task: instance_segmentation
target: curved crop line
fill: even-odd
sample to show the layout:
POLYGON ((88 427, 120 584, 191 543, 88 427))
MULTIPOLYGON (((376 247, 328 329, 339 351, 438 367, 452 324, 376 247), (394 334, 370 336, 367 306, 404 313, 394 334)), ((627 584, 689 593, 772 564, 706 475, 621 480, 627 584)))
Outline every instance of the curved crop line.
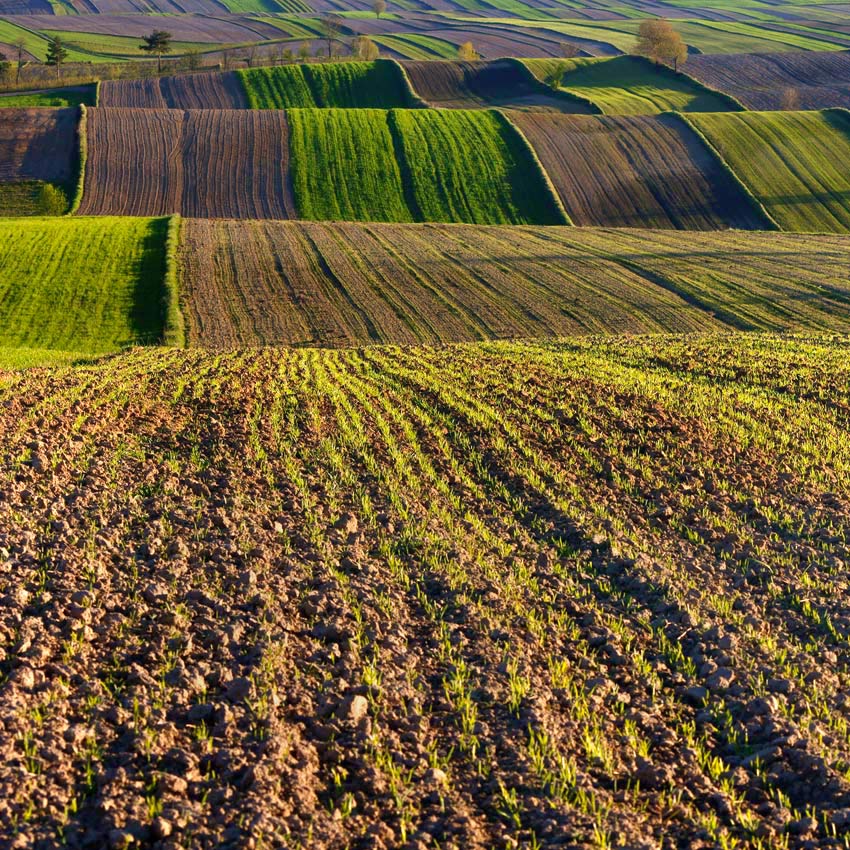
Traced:
POLYGON ((390 62, 396 66, 402 78, 403 84, 408 96, 409 103, 411 108, 431 108, 431 104, 421 97, 415 89, 407 71, 401 63, 394 59, 386 59, 385 61, 390 62))
POLYGON ((553 206, 563 221, 557 223, 573 226, 573 222, 568 215, 565 208, 551 179, 528 139, 518 126, 512 122, 505 112, 500 109, 489 110, 497 115, 499 120, 512 132, 516 134, 527 153, 533 169, 537 173, 543 184, 553 206))
POLYGON ((682 113, 677 111, 671 111, 663 114, 674 116, 683 122, 698 138, 724 171, 741 190, 750 202, 755 211, 762 216, 768 226, 766 229, 778 231, 782 231, 782 228, 739 176, 735 170, 731 167, 719 151, 699 128, 682 113))
POLYGON ((82 103, 79 108, 80 112, 77 128, 77 139, 79 170, 76 189, 68 210, 66 215, 74 215, 78 210, 82 200, 84 189, 87 160, 87 107, 82 103))
POLYGON ((509 57, 502 60, 517 68, 526 81, 538 88, 541 93, 573 103, 578 103, 591 109, 592 114, 604 114, 603 109, 589 98, 561 88, 553 88, 547 85, 539 78, 533 72, 521 59, 509 57))
POLYGON ((180 303, 179 280, 177 265, 181 217, 175 214, 169 217, 165 241, 163 285, 163 314, 164 318, 162 342, 166 346, 178 348, 186 348, 185 322, 180 303))

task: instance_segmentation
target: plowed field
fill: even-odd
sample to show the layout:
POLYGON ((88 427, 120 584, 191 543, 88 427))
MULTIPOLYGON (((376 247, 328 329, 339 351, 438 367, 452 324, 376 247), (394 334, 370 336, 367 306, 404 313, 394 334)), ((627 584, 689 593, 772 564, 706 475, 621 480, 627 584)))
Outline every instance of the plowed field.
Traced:
POLYGON ((834 107, 850 107, 850 52, 808 52, 797 53, 710 55, 689 57, 686 73, 714 88, 731 94, 751 110, 775 110, 784 108, 788 105, 801 109, 818 109, 834 107))
POLYGON ((609 117, 579 116, 522 113, 512 116, 535 150, 552 181, 571 220, 578 225, 675 228, 684 229, 762 228, 768 225, 694 132, 674 116, 609 117))
POLYGON ((850 257, 850 240, 839 237, 806 238, 765 233, 686 234, 550 228, 546 231, 505 227, 328 224, 183 221, 179 268, 191 345, 211 347, 266 345, 346 346, 382 342, 410 344, 512 337, 537 337, 596 332, 621 333, 739 329, 762 330, 815 329, 850 330, 850 287, 845 276, 850 257))
POLYGON ((0 181, 12 181, 35 180, 66 184, 74 175, 76 170, 75 157, 76 131, 78 116, 78 109, 24 109, 8 108, 0 110, 0 181))
POLYGON ((549 110, 563 112, 590 112, 580 102, 554 96, 526 70, 516 62, 503 60, 491 62, 459 62, 423 61, 405 62, 404 66, 416 93, 433 106, 444 108, 474 108, 484 106, 498 106, 515 109, 549 110))
POLYGON ((205 72, 170 77, 136 80, 104 81, 100 87, 98 105, 105 107, 126 107, 150 109, 244 109, 248 107, 248 101, 241 83, 235 72, 205 72))
POLYGON ((527 847, 758 847, 833 847, 848 834, 848 584, 845 541, 850 537, 850 346, 847 339, 724 335, 346 351, 132 352, 88 367, 4 376, 0 386, 0 448, 4 475, 0 505, 0 626, 4 634, 0 840, 6 846, 84 845, 300 846, 304 848, 527 847))
POLYGON ((206 217, 287 218, 294 214, 288 163, 288 126, 284 113, 229 110, 171 110, 95 108, 88 111, 88 155, 81 214, 104 215, 161 215, 173 213, 206 217))

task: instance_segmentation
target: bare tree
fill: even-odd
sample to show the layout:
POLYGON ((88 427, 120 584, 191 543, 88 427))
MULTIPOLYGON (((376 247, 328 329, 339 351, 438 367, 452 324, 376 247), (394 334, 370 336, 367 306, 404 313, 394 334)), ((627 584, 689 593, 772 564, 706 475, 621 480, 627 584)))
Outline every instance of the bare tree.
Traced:
POLYGON ((800 109, 800 97, 799 92, 796 88, 790 87, 784 90, 782 94, 780 108, 784 111, 796 111, 800 109))
POLYGON ((379 57, 379 48, 372 39, 365 35, 360 35, 355 38, 352 43, 353 54, 358 59, 365 61, 373 61, 379 57))
POLYGON ((250 45, 248 48, 244 57, 244 60, 248 68, 252 68, 256 60, 257 54, 257 45, 250 45))
POLYGON ((339 43, 341 38, 344 24, 342 19, 338 15, 332 14, 327 14, 320 19, 320 28, 322 36, 326 43, 328 58, 332 58, 334 54, 334 45, 339 43))
POLYGON ((16 62, 15 85, 18 85, 21 71, 24 67, 26 63, 24 56, 26 49, 26 43, 23 37, 17 39, 14 43, 16 54, 16 62))

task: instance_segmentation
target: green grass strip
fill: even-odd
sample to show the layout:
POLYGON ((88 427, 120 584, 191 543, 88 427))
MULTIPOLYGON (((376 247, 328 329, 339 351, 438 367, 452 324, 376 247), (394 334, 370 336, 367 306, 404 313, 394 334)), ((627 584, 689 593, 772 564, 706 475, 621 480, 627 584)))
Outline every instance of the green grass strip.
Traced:
POLYGON ((164 254, 163 297, 163 344, 171 347, 182 348, 186 346, 185 324, 180 302, 180 295, 177 269, 181 219, 179 215, 172 215, 168 221, 164 254))
POLYGON ((76 213, 81 203, 83 195, 85 182, 85 175, 87 160, 87 110, 85 105, 79 105, 80 113, 77 128, 78 174, 77 185, 68 210, 68 215, 72 215, 76 213))

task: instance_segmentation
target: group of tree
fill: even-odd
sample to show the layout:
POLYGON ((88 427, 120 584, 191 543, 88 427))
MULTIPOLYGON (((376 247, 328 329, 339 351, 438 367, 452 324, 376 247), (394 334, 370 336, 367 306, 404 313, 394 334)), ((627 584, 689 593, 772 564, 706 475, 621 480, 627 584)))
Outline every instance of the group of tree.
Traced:
POLYGON ((666 64, 672 66, 674 70, 678 70, 679 65, 685 63, 688 55, 687 46, 681 36, 668 21, 662 18, 645 20, 640 24, 637 43, 634 50, 635 54, 651 60, 657 65, 666 64))

